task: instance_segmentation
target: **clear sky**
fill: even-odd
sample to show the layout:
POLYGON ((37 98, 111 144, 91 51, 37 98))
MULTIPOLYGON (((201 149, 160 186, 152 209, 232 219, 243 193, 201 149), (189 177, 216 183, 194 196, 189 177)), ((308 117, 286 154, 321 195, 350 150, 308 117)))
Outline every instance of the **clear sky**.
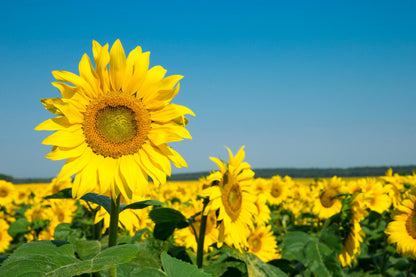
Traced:
POLYGON ((34 131, 34 127, 54 115, 44 109, 39 99, 60 96, 59 91, 50 84, 54 80, 51 70, 66 70, 78 74, 78 64, 84 52, 92 56, 92 40, 112 45, 116 39, 120 39, 127 53, 138 45, 150 53, 150 66, 161 65, 168 70, 167 75, 180 74, 185 76, 181 83, 181 90, 173 102, 191 108, 195 113, 188 126, 193 139, 171 144, 188 162, 188 169, 174 169, 174 174, 217 169, 210 156, 228 159, 225 145, 235 153, 242 145, 246 146, 246 160, 254 168, 291 167, 338 167, 416 164, 416 1, 199 1, 2 1, 0 12, 0 162, 0 172, 17 177, 54 177, 65 162, 50 161, 44 157, 51 147, 40 144, 51 132, 34 131))

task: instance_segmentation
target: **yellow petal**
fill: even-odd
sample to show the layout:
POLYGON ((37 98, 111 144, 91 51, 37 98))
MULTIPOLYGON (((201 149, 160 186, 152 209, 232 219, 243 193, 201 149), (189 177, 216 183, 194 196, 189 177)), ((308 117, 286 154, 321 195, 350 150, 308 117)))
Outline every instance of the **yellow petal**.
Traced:
POLYGON ((87 54, 84 54, 79 64, 79 69, 80 77, 82 78, 88 83, 92 90, 92 91, 88 92, 95 97, 97 97, 99 93, 98 94, 97 81, 97 77, 95 73, 94 69, 89 58, 87 54))
POLYGON ((157 102, 156 100, 160 100, 169 101, 172 99, 160 99, 159 92, 161 91, 162 95, 164 95, 163 91, 173 89, 178 82, 184 77, 180 75, 172 75, 155 82, 150 84, 147 87, 143 87, 143 90, 141 94, 143 98, 145 105, 157 102))
POLYGON ((165 184, 166 182, 166 173, 164 172, 153 164, 149 158, 146 152, 142 149, 140 150, 138 155, 137 152, 134 156, 136 161, 140 166, 152 179, 155 184, 165 184))
POLYGON ((114 159, 110 158, 103 158, 98 169, 99 176, 100 192, 101 193, 103 194, 110 190, 111 186, 115 185, 114 184, 114 173, 116 169, 116 163, 114 159))
POLYGON ((125 83, 125 87, 123 84, 123 91, 125 91, 131 93, 135 93, 139 91, 143 84, 146 78, 149 65, 149 58, 150 52, 140 53, 140 55, 135 56, 133 68, 133 73, 131 77, 128 82, 125 83))
POLYGON ((67 71, 53 71, 52 73, 56 80, 64 82, 72 83, 74 85, 79 87, 83 89, 82 92, 86 94, 90 97, 94 97, 93 89, 86 80, 75 74, 67 71))
POLYGON ((152 128, 149 132, 148 137, 152 143, 156 145, 160 145, 166 143, 183 140, 183 138, 190 139, 192 139, 192 137, 187 129, 179 125, 173 124, 167 123, 169 124, 161 124, 153 123, 152 128))
POLYGON ((166 175, 170 176, 171 174, 171 168, 169 160, 166 156, 159 148, 155 147, 154 147, 149 143, 145 143, 142 147, 142 148, 146 153, 151 161, 156 164, 164 171, 166 175))
POLYGON ((82 144, 74 148, 70 148, 56 147, 52 152, 48 153, 45 157, 52 160, 59 160, 78 157, 84 152, 86 147, 88 147, 86 143, 82 143, 82 144))
POLYGON ((69 158, 64 165, 61 170, 57 177, 57 179, 66 179, 79 172, 86 166, 90 159, 91 155, 94 155, 89 147, 87 147, 84 151, 84 152, 81 156, 73 158, 69 158))
POLYGON ((60 116, 61 117, 52 118, 45 121, 40 124, 36 127, 35 126, 35 130, 46 130, 51 131, 60 130, 68 128, 71 124, 68 121, 66 117, 60 116))
POLYGON ((225 173, 227 169, 225 164, 220 160, 219 159, 214 157, 210 157, 210 158, 219 168, 222 174, 224 174, 225 173))
POLYGON ((63 130, 58 131, 52 134, 45 139, 43 140, 42 144, 49 145, 53 145, 70 148, 78 146, 85 141, 85 138, 83 134, 81 129, 78 129, 80 130, 74 132, 70 132, 63 130))
POLYGON ((96 189, 98 184, 97 177, 97 163, 96 156, 92 156, 92 159, 91 159, 89 164, 85 167, 84 166, 83 170, 78 174, 81 175, 80 184, 78 189, 76 192, 76 198, 80 198, 86 194, 91 192, 95 192, 96 189))
POLYGON ((77 87, 74 87, 70 86, 67 84, 59 82, 52 82, 52 85, 59 89, 61 93, 62 98, 68 99, 72 97, 77 91, 78 90, 77 87))
POLYGON ((119 39, 117 39, 113 45, 110 51, 110 74, 111 82, 113 90, 119 92, 122 87, 125 75, 126 67, 126 58, 124 50, 121 43, 119 39))
POLYGON ((245 156, 244 147, 246 146, 242 146, 234 158, 234 162, 235 164, 239 164, 244 160, 245 156))
POLYGON ((179 168, 186 167, 187 167, 187 163, 186 162, 179 153, 177 153, 174 149, 169 146, 165 144, 164 145, 160 145, 157 147, 175 166, 179 168))

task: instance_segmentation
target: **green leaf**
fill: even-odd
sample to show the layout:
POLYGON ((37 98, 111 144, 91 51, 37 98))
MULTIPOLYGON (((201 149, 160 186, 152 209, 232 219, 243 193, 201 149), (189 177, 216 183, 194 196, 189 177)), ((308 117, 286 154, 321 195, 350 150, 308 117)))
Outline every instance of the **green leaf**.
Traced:
POLYGON ((158 239, 165 240, 172 235, 176 227, 180 229, 189 226, 188 222, 184 215, 178 211, 170 208, 156 208, 149 212, 150 217, 156 224, 154 230, 154 236, 158 239))
POLYGON ((62 190, 57 192, 57 193, 44 197, 44 199, 66 199, 71 198, 72 200, 72 190, 71 188, 67 188, 62 190))
POLYGON ((320 235, 320 241, 324 243, 338 254, 342 253, 343 248, 343 244, 341 238, 339 234, 339 228, 336 224, 332 224, 326 228, 320 235))
POLYGON ((186 228, 189 224, 186 219, 184 215, 180 212, 174 209, 168 208, 156 208, 151 211, 150 211, 149 215, 153 221, 157 224, 159 223, 172 222, 176 223, 180 225, 185 225, 181 228, 186 228))
POLYGON ((164 223, 159 223, 155 225, 153 232, 154 237, 157 239, 163 240, 167 240, 173 233, 175 229, 175 225, 174 223, 166 222, 162 222, 164 223))
POLYGON ((55 229, 54 234, 54 238, 57 240, 67 241, 72 243, 79 239, 83 237, 83 233, 81 230, 72 228, 70 223, 60 223, 55 229))
POLYGON ((155 200, 146 200, 144 201, 136 202, 128 205, 122 204, 121 203, 120 208, 119 212, 120 212, 126 209, 141 209, 145 208, 149 206, 156 206, 165 205, 165 203, 155 200))
POLYGON ((88 193, 81 197, 82 201, 83 200, 91 202, 97 204, 101 206, 110 214, 111 206, 111 198, 107 196, 101 195, 94 193, 88 193))
POLYGON ((266 263, 259 259, 256 255, 249 253, 244 253, 243 257, 247 267, 248 276, 265 277, 271 276, 282 277, 287 277, 288 275, 278 268, 272 265, 266 263))
POLYGON ((78 255, 81 260, 85 260, 90 259, 95 256, 99 253, 101 249, 101 245, 99 241, 91 240, 93 241, 87 240, 76 240, 74 244, 74 249, 75 251, 78 255))
POLYGON ((90 259, 82 261, 76 258, 74 254, 74 249, 72 244, 65 244, 58 247, 50 241, 41 241, 24 244, 20 247, 5 261, 0 269, 0 276, 10 276, 14 277, 25 276, 71 276, 100 271, 108 269, 114 266, 128 262, 136 256, 138 249, 135 245, 122 245, 109 248, 103 251, 90 259))
POLYGON ((311 239, 311 237, 307 234, 303 232, 295 231, 293 232, 287 233, 284 237, 284 243, 285 241, 284 247, 282 253, 282 258, 289 260, 297 260, 303 262, 304 260, 304 252, 303 252, 306 245, 311 239))
POLYGON ((305 267, 305 271, 301 273, 307 274, 308 272, 312 273, 316 276, 344 276, 340 263, 337 259, 337 254, 331 246, 331 248, 325 244, 319 241, 317 237, 300 232, 287 233, 284 238, 285 244, 282 253, 282 258, 289 260, 295 260, 301 262, 305 267))
POLYGON ((305 254, 307 262, 306 266, 314 273, 318 276, 326 277, 332 277, 331 273, 326 267, 324 263, 324 256, 322 252, 326 252, 328 250, 326 249, 324 250, 320 249, 320 245, 323 245, 312 241, 305 246, 305 254))
MULTIPOLYGON (((138 252, 135 258, 134 258, 127 263, 121 265, 117 267, 117 273, 119 277, 128 276, 140 276, 144 277, 148 276, 163 277, 167 277, 166 273, 162 271, 160 258, 160 254, 166 246, 166 243, 161 241, 150 238, 142 242, 137 243, 134 245, 138 248, 138 252)), ((107 276, 108 272, 105 272, 104 276, 107 276)))
POLYGON ((276 259, 268 262, 267 263, 279 268, 280 269, 284 272, 289 274, 292 276, 294 276, 297 271, 297 270, 292 264, 289 260, 281 259, 276 259))
POLYGON ((162 265, 165 271, 169 277, 182 277, 186 276, 199 277, 208 277, 212 276, 200 270, 194 265, 187 263, 172 257, 165 252, 164 251, 161 255, 161 259, 162 265))
MULTIPOLYGON (((111 198, 107 196, 101 195, 94 193, 87 193, 80 199, 87 201, 92 202, 101 206, 109 213, 111 208, 111 198)), ((126 209, 141 209, 145 208, 149 206, 158 206, 166 204, 156 200, 146 200, 144 201, 136 202, 128 205, 124 204, 120 204, 119 213, 126 209)), ((61 199, 72 198, 72 188, 66 188, 52 195, 44 197, 44 199, 61 199)))
POLYGON ((18 234, 20 234, 27 233, 29 230, 30 223, 28 222, 26 218, 20 218, 15 221, 16 222, 11 223, 9 227, 8 232, 10 236, 14 237, 18 234))
MULTIPOLYGON (((94 193, 88 193, 81 197, 82 201, 83 200, 91 202, 97 204, 101 206, 109 213, 110 213, 111 205, 111 198, 107 196, 101 195, 94 193)), ((43 199, 56 199, 69 198, 73 198, 72 195, 72 189, 70 188, 66 188, 52 195, 46 197, 43 199)))

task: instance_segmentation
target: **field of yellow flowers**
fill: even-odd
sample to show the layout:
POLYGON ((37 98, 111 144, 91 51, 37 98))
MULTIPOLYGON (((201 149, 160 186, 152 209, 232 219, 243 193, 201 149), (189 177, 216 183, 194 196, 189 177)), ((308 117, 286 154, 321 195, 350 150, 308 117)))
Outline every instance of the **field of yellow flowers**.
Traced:
MULTIPOLYGON (((171 181, 160 187, 149 182, 148 194, 140 197, 133 194, 131 201, 121 200, 122 206, 154 199, 161 202, 141 208, 126 208, 121 211, 119 217, 119 245, 137 244, 144 251, 140 255, 118 265, 118 276, 173 276, 161 255, 165 250, 176 263, 174 268, 195 263, 202 215, 206 214, 206 223, 203 268, 205 276, 411 276, 416 270, 413 265, 416 232, 415 201, 416 175, 400 176, 388 171, 385 176, 360 178, 293 179, 287 176, 275 176, 270 179, 250 178, 247 189, 241 188, 241 195, 229 194, 229 206, 216 207, 215 200, 206 206, 205 212, 201 213, 204 207, 203 195, 214 195, 217 187, 214 173, 197 181, 171 181), (244 201, 238 216, 245 220, 235 226, 218 212, 218 208, 226 211, 236 209, 233 201, 239 197, 244 201), (155 212, 161 209, 175 211, 166 219, 158 218, 155 212), (165 227, 156 229, 157 225, 165 227)), ((51 244, 43 246, 47 252, 52 247, 59 249, 59 243, 64 241, 73 245, 72 255, 79 263, 92 259, 107 246, 110 216, 103 205, 81 199, 72 199, 67 193, 73 184, 71 179, 58 181, 54 179, 51 183, 15 185, 5 181, 0 181, 0 247, 2 266, 0 272, 2 276, 16 272, 17 267, 23 268, 29 267, 19 255, 25 254, 27 259, 38 265, 45 262, 31 252, 21 250, 28 242, 43 241, 51 244)), ((40 267, 38 276, 48 273, 48 269, 40 267)), ((56 250, 51 255, 64 255, 56 250)), ((73 269, 74 276, 82 274, 73 269)))
POLYGON ((171 102, 179 92, 181 75, 165 76, 166 70, 160 65, 149 68, 149 54, 138 45, 127 56, 119 39, 111 46, 92 41, 92 59, 85 53, 79 63, 79 75, 61 69, 51 72, 57 81, 52 83, 59 91, 60 97, 41 99, 42 105, 55 116, 37 125, 34 130, 53 131, 41 143, 52 146, 46 158, 53 160, 67 160, 51 183, 16 185, 0 179, 0 276, 104 276, 169 277, 246 276, 250 277, 317 276, 415 276, 416 270, 413 260, 416 256, 416 175, 400 176, 389 170, 385 176, 354 179, 338 178, 298 180, 285 176, 274 176, 269 179, 256 178, 245 158, 244 145, 234 155, 229 148, 229 161, 209 157, 219 169, 193 182, 166 182, 173 165, 178 168, 187 167, 187 162, 168 143, 193 138, 186 128, 188 115, 196 116, 191 109, 171 102))

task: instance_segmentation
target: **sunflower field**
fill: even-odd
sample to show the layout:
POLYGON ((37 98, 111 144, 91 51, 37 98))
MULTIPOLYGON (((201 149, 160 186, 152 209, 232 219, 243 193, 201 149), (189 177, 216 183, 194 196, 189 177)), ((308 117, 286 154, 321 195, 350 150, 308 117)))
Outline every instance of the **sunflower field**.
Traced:
POLYGON ((246 159, 244 145, 234 155, 228 147, 228 161, 210 157, 219 169, 195 181, 169 181, 172 164, 179 168, 188 166, 186 162, 168 143, 192 138, 186 127, 188 120, 185 115, 196 116, 191 109, 170 102, 179 92, 180 75, 165 76, 166 70, 160 66, 149 67, 149 52, 143 52, 139 45, 127 55, 118 39, 111 48, 93 41, 93 64, 86 53, 79 62, 79 75, 65 71, 53 71, 60 97, 41 99, 44 108, 56 116, 39 124, 35 129, 54 132, 44 139, 43 144, 53 146, 46 158, 66 161, 61 170, 50 183, 17 185, 0 179, 0 276, 140 276, 144 277, 231 276, 267 277, 274 276, 416 276, 414 261, 416 254, 416 175, 402 176, 388 170, 384 176, 351 179, 337 177, 317 179, 298 179, 276 175, 269 179, 257 178, 246 159))
POLYGON ((49 184, 34 184, 16 185, 0 180, 0 226, 1 276, 107 276, 110 266, 117 266, 117 276, 210 276, 413 276, 416 272, 414 266, 416 221, 414 216, 416 175, 402 176, 389 172, 378 178, 359 178, 295 179, 278 176, 268 179, 238 176, 239 189, 222 190, 219 171, 197 181, 169 181, 161 187, 152 183, 148 194, 144 196, 134 193, 131 201, 122 198, 118 232, 118 246, 108 248, 109 207, 111 198, 90 192, 80 199, 72 199, 71 191, 72 183, 71 179, 59 181, 55 179, 49 184), (202 248, 202 266, 200 270, 196 268, 199 237, 203 218, 205 223, 205 241, 202 248), (206 205, 205 195, 210 195, 213 199, 206 205), (236 217, 235 209, 242 209, 236 217))

